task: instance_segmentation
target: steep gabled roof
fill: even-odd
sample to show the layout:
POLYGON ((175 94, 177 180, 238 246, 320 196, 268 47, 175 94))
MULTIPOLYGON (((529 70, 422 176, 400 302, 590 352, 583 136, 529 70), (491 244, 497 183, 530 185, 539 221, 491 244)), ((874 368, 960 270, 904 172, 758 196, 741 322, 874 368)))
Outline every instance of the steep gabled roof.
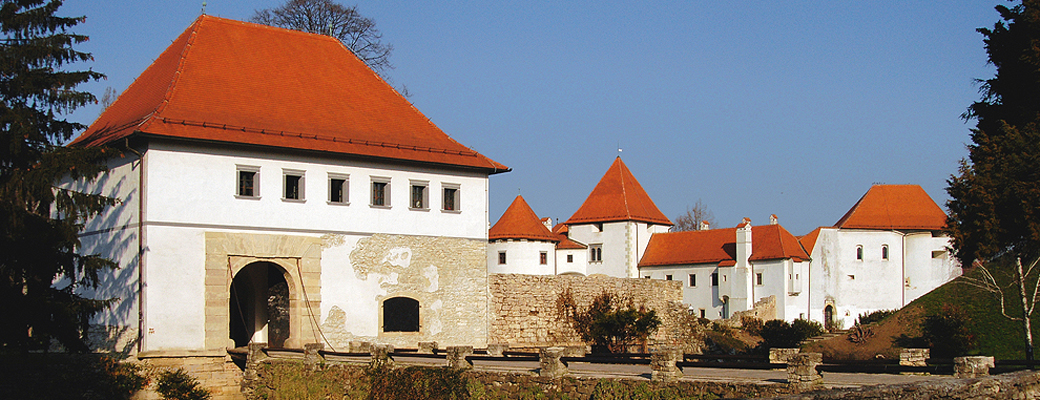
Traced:
POLYGON ((488 173, 507 172, 508 168, 460 144, 444 133, 337 40, 331 37, 202 15, 183 32, 119 97, 90 127, 70 144, 77 147, 101 145, 135 135, 144 135, 233 144, 266 146, 477 169, 488 173))
POLYGON ((919 185, 875 185, 834 225, 840 229, 910 230, 940 230, 945 227, 946 219, 946 214, 929 196, 919 185))
POLYGON ((593 223, 623 221, 637 221, 662 225, 672 225, 671 221, 658 209, 651 199, 618 156, 582 205, 565 223, 569 225, 588 223, 593 223))
POLYGON ((557 235, 549 231, 522 197, 518 195, 504 213, 495 225, 490 229, 488 234, 489 240, 504 239, 523 239, 559 242, 557 235))
POLYGON ((553 227, 552 232, 556 235, 559 240, 559 244, 555 247, 559 250, 576 249, 587 249, 588 246, 576 241, 570 239, 568 235, 569 229, 567 225, 561 223, 553 227))
POLYGON ((800 243, 807 253, 811 255, 819 236, 820 232, 825 227, 818 227, 811 232, 805 235, 798 238, 799 243, 800 243))
MULTIPOLYGON (((642 258, 639 263, 639 267, 673 265, 683 265, 712 263, 730 267, 736 263, 736 228, 710 230, 658 233, 653 235, 642 258)), ((796 261, 804 261, 810 258, 796 238, 780 225, 752 226, 752 253, 749 259, 755 261, 782 259, 792 259, 796 261)))

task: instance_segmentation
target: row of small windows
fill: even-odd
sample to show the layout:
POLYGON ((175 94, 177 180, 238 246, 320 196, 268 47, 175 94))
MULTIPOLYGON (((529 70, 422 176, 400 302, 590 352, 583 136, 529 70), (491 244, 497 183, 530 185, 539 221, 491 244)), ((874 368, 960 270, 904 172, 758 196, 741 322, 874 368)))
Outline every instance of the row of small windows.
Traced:
MULTIPOLYGON (((881 245, 881 260, 889 260, 889 245, 881 245)), ((864 249, 862 245, 857 245, 856 250, 856 260, 861 261, 864 259, 864 249)))
MULTIPOLYGON (((239 165, 237 169, 237 175, 238 185, 236 193, 238 197, 249 198, 260 198, 259 177, 260 167, 239 165)), ((305 171, 288 169, 283 169, 283 182, 282 199, 288 201, 305 201, 305 171)), ((330 204, 349 205, 349 175, 344 174, 328 173, 328 192, 329 196, 327 200, 330 204)), ((371 177, 371 194, 370 205, 374 207, 390 208, 391 204, 390 187, 392 178, 386 177, 371 177)), ((430 208, 429 191, 429 181, 417 180, 410 180, 410 200, 408 205, 410 209, 421 210, 426 210, 430 208)), ((442 211, 460 211, 460 184, 442 183, 441 207, 442 211)))
MULTIPOLYGON (((539 254, 539 265, 548 265, 548 251, 541 251, 539 254)), ((498 264, 502 265, 507 264, 507 251, 499 251, 498 258, 498 264)), ((568 262, 573 262, 573 256, 568 254, 568 262)))

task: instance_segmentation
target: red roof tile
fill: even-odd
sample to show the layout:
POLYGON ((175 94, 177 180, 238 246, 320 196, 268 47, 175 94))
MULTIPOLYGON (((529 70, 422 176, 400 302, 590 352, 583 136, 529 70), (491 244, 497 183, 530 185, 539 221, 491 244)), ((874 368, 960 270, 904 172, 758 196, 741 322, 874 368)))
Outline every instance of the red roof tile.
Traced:
POLYGON ((651 199, 618 156, 582 205, 565 223, 569 225, 588 223, 624 221, 637 221, 662 225, 672 225, 671 221, 658 209, 651 199))
POLYGON ((557 235, 549 231, 522 197, 518 195, 499 220, 489 231, 488 236, 490 240, 503 239, 523 239, 549 241, 555 242, 559 241, 557 235))
POLYGON ((162 53, 87 130, 70 144, 76 146, 96 146, 138 134, 206 141, 268 146, 479 169, 488 173, 507 172, 508 168, 458 143, 443 132, 334 38, 202 15, 162 53))
POLYGON ((814 248, 819 235, 823 227, 818 227, 808 234, 805 235, 798 238, 799 243, 800 243, 807 253, 811 255, 814 248))
MULTIPOLYGON (((735 266, 736 248, 736 228, 660 233, 653 235, 638 266, 682 265, 716 263, 722 266, 735 266)), ((749 259, 755 261, 782 259, 792 259, 796 261, 806 261, 809 257, 796 238, 780 225, 752 226, 752 253, 749 259)))
POLYGON ((834 225, 838 228, 849 229, 906 230, 940 230, 945 227, 946 219, 946 214, 928 195, 919 185, 875 185, 834 225))

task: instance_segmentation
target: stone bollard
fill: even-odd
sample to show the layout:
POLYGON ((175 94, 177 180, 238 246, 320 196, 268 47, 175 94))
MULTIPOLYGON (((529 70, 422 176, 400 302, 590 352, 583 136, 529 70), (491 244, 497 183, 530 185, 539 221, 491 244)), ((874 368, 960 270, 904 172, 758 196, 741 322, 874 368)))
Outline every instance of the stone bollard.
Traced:
POLYGON ((954 358, 954 377, 959 378, 973 378, 989 376, 989 369, 995 366, 993 357, 985 356, 970 356, 968 357, 958 357, 954 358))
POLYGON ((788 384, 798 390, 803 390, 810 389, 822 383, 823 379, 816 369, 817 365, 822 363, 822 353, 798 353, 790 356, 787 363, 788 380, 788 384))
POLYGON ((585 357, 587 353, 587 346, 564 346, 564 357, 585 357))
POLYGON ((651 366, 652 370, 651 379, 653 381, 672 382, 682 378, 683 374, 682 370, 676 365, 683 360, 683 353, 676 347, 667 346, 654 349, 651 355, 651 366))
POLYGON ((390 344, 376 344, 370 347, 372 348, 370 352, 371 356, 370 366, 375 367, 393 367, 394 362, 390 354, 394 352, 394 346, 390 344))
POLYGON ((259 366, 266 355, 263 350, 267 345, 267 343, 249 343, 247 349, 247 357, 240 386, 240 390, 244 393, 250 392, 259 379, 259 366))
POLYGON ((564 347, 549 347, 540 349, 540 365, 539 376, 552 378, 554 379, 563 377, 569 372, 566 364, 561 359, 564 353, 564 347))
POLYGON ((926 348, 902 348, 899 357, 899 365, 904 366, 923 367, 927 366, 927 359, 930 358, 930 349, 926 348))
POLYGON ((373 344, 372 342, 354 341, 350 341, 349 346, 348 353, 371 353, 373 344))
POLYGON ((800 352, 800 348, 769 348, 769 363, 778 364, 786 364, 791 356, 800 352))
POLYGON ((446 349, 446 359, 448 367, 454 369, 473 369, 473 364, 466 357, 473 355, 473 346, 448 346, 446 349))
POLYGON ((488 344, 487 349, 488 355, 492 357, 503 357, 505 352, 510 348, 509 344, 499 343, 494 344, 488 344))
POLYGON ((439 344, 435 341, 429 341, 427 342, 418 342, 418 353, 423 354, 435 354, 439 344))
POLYGON ((310 343, 304 345, 304 361, 306 366, 310 369, 316 369, 319 364, 325 361, 320 353, 324 348, 324 343, 310 343))

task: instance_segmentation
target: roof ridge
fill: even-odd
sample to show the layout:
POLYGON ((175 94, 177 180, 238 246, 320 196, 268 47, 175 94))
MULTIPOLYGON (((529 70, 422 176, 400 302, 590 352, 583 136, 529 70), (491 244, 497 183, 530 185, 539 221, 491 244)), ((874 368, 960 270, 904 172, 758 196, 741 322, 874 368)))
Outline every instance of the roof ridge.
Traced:
MULTIPOLYGON (((632 213, 631 209, 628 203, 628 196, 626 190, 625 179, 625 175, 622 170, 627 168, 622 161, 621 168, 618 169, 619 179, 621 183, 621 190, 622 198, 624 201, 624 207, 627 215, 631 215, 632 213)), ((620 160, 620 156, 616 157, 620 160)))

